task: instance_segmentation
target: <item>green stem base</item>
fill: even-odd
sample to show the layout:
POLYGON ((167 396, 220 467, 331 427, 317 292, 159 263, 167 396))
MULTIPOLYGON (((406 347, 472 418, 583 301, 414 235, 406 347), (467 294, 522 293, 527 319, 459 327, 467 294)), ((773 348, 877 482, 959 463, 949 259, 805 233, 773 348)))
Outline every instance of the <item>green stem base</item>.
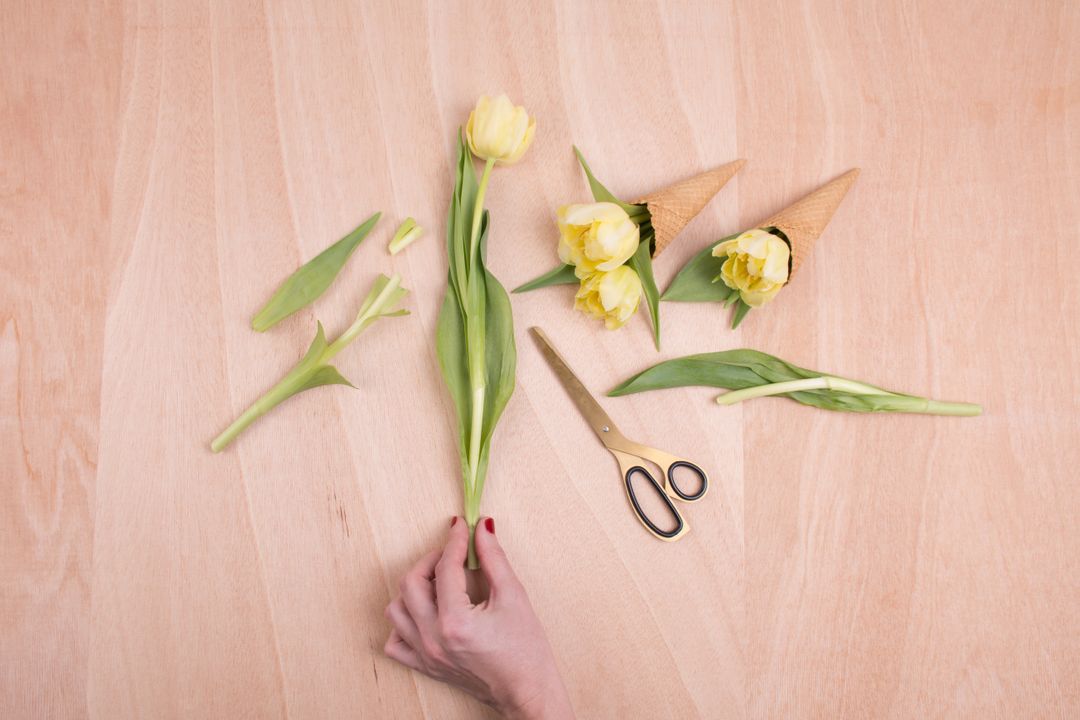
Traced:
POLYGON ((466 567, 471 570, 479 570, 479 562, 475 547, 475 542, 476 522, 472 523, 469 523, 469 535, 466 567))

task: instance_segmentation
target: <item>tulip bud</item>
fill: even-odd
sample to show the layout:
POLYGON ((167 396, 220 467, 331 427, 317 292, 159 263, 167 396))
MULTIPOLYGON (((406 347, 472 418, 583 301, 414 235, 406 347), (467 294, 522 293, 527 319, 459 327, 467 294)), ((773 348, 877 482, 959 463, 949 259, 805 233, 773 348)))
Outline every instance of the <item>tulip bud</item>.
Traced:
POLYGON ((523 106, 514 106, 504 93, 493 100, 484 94, 478 99, 475 109, 470 113, 465 132, 470 151, 479 158, 486 160, 492 160, 501 165, 508 165, 517 162, 527 150, 532 141, 535 128, 535 120, 529 117, 523 106))

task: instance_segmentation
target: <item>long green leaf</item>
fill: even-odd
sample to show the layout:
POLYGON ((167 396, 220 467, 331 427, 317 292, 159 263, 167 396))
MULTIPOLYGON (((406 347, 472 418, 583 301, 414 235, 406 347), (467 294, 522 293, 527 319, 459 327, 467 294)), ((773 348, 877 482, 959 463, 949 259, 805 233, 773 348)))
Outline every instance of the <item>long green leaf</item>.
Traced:
POLYGON ((574 145, 574 151, 587 177, 594 199, 598 202, 610 202, 618 205, 632 217, 640 217, 643 212, 647 213, 645 206, 632 204, 623 202, 617 198, 601 183, 595 177, 579 149, 574 145))
POLYGON ((538 277, 519 286, 512 291, 514 293, 522 293, 549 286, 567 284, 577 284, 579 281, 575 273, 574 265, 564 264, 538 277))
POLYGON ((773 356, 750 349, 741 349, 712 353, 697 354, 659 363, 628 379, 609 392, 608 396, 621 396, 645 391, 687 386, 708 386, 720 388, 737 389, 758 385, 764 382, 776 382, 817 376, 816 374, 785 362, 773 356))
POLYGON ((486 308, 485 316, 486 330, 486 362, 488 391, 485 405, 484 434, 485 445, 489 444, 496 425, 515 388, 516 380, 516 347, 514 337, 512 309, 508 293, 500 282, 486 267, 489 214, 485 211, 480 240, 480 249, 483 265, 486 308))
POLYGON ((469 394, 468 352, 465 340, 465 322, 458 299, 452 291, 452 287, 448 287, 438 317, 436 329, 436 351, 444 380, 452 398, 457 412, 459 449, 463 466, 467 459, 467 435, 471 422, 471 404, 469 394))
POLYGON ((377 212, 354 230, 298 269, 283 282, 259 312, 252 318, 251 325, 254 330, 263 332, 290 315, 307 306, 324 293, 340 272, 347 260, 379 220, 381 213, 377 212))
POLYGON ((884 390, 878 387, 802 368, 770 355, 749 348, 693 355, 662 362, 624 381, 609 392, 609 396, 621 396, 647 391, 689 386, 706 386, 738 391, 750 388, 766 388, 754 394, 774 394, 825 410, 860 412, 898 412, 952 415, 975 415, 981 413, 981 407, 967 403, 943 402, 884 390), (804 386, 816 382, 822 388, 787 392, 777 392, 766 386, 796 382, 804 386))
POLYGON ((654 342, 657 350, 660 350, 660 328, 659 307, 660 295, 655 280, 652 267, 652 256, 650 250, 650 238, 642 238, 637 250, 627 263, 637 272, 641 281, 653 329, 654 342))

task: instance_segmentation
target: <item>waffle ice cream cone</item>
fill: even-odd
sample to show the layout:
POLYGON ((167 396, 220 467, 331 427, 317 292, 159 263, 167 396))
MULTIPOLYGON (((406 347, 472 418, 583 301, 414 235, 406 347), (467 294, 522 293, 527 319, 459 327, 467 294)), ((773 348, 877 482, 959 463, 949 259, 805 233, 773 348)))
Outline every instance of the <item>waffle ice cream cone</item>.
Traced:
POLYGON ((676 183, 666 188, 649 194, 635 201, 636 204, 646 204, 650 212, 655 235, 655 244, 654 257, 658 256, 713 197, 741 168, 745 164, 745 160, 738 160, 676 183))
POLYGON ((857 167, 834 179, 756 226, 760 228, 775 227, 784 232, 791 244, 792 260, 789 278, 795 274, 801 264, 809 254, 848 191, 858 176, 860 171, 857 167))

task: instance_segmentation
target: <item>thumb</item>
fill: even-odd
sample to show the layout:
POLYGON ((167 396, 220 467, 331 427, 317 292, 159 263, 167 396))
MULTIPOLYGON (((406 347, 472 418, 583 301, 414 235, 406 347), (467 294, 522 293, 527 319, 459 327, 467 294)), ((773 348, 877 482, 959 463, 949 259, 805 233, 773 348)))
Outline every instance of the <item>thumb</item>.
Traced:
POLYGON ((484 574, 493 595, 501 591, 505 591, 517 588, 520 584, 511 566, 508 558, 495 535, 495 523, 493 518, 485 517, 477 524, 475 532, 475 544, 481 570, 484 574))
POLYGON ((435 568, 435 580, 437 601, 440 612, 456 610, 470 605, 467 593, 464 566, 467 553, 469 532, 464 520, 455 516, 451 522, 448 540, 442 555, 435 568))

